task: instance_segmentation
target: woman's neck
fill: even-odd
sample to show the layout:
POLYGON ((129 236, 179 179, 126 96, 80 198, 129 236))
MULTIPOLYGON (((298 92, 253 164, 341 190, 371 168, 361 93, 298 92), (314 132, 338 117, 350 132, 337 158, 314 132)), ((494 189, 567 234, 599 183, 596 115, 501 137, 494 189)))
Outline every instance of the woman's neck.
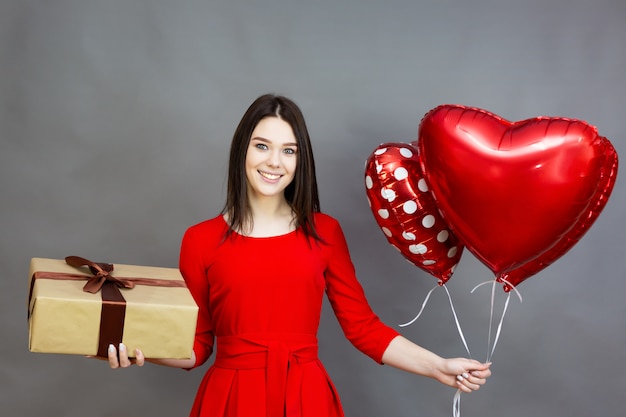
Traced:
POLYGON ((283 198, 274 198, 268 199, 260 198, 251 198, 249 203, 252 221, 251 227, 246 229, 244 234, 251 237, 266 237, 282 235, 295 230, 295 225, 293 212, 288 202, 283 198))

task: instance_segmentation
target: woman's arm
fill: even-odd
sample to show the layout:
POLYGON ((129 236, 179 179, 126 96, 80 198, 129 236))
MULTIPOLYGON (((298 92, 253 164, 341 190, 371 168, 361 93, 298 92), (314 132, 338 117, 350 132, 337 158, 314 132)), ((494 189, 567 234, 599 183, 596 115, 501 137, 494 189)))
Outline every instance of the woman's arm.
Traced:
POLYGON ((446 385, 460 389, 464 392, 470 392, 478 389, 485 384, 486 380, 491 374, 490 363, 485 364, 475 360, 463 358, 445 359, 428 350, 421 347, 401 336, 397 336, 390 343, 384 353, 382 359, 383 363, 408 372, 432 378, 446 385))
POLYGON ((124 344, 119 344, 119 357, 118 354, 118 349, 113 345, 109 345, 108 356, 109 366, 112 368, 128 367, 135 363, 138 366, 143 366, 145 362, 155 363, 159 365, 177 368, 189 369, 195 366, 196 361, 195 352, 192 351, 191 359, 146 359, 141 350, 135 348, 135 358, 129 358, 124 344))

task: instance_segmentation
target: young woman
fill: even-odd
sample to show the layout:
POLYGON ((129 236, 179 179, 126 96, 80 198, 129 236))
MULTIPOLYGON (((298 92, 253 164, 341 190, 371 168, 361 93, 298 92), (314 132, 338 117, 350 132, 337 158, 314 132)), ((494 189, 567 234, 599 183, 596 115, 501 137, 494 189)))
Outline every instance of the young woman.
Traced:
POLYGON ((138 349, 130 360, 124 346, 109 346, 109 363, 112 368, 143 365, 145 361, 187 369, 201 366, 215 350, 215 362, 203 377, 190 416, 343 417, 338 395, 317 355, 317 334, 324 292, 328 298, 346 336, 354 346, 377 362, 431 378, 465 392, 477 390, 491 374, 488 364, 464 358, 445 359, 409 341, 381 322, 371 309, 357 280, 342 230, 336 219, 320 212, 313 154, 305 121, 297 105, 286 97, 265 94, 253 102, 238 125, 231 144, 226 204, 220 215, 189 228, 183 238, 180 256, 180 270, 200 310, 192 358, 188 360, 146 359, 138 349))

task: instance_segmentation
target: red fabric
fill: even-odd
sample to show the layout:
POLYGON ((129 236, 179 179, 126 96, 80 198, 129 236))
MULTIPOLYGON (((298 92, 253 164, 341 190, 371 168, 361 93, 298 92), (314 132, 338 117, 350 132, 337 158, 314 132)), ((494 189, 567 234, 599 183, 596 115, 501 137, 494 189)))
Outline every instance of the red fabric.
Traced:
POLYGON ((337 221, 320 212, 315 217, 316 228, 326 243, 308 242, 300 231, 280 236, 264 238, 244 237, 236 234, 224 241, 223 234, 227 227, 222 215, 187 229, 183 239, 180 260, 181 272, 200 309, 194 348, 197 366, 203 365, 212 353, 217 338, 215 363, 207 372, 200 386, 190 416, 267 417, 339 417, 343 415, 336 391, 317 356, 317 335, 324 291, 347 338, 361 351, 379 363, 389 342, 399 334, 382 323, 372 311, 357 280, 343 233, 337 221))

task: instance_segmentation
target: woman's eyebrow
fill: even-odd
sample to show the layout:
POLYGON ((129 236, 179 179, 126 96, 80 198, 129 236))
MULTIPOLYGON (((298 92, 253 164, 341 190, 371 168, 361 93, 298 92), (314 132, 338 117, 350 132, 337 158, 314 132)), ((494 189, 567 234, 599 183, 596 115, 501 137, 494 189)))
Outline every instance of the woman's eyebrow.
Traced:
MULTIPOLYGON (((266 143, 270 143, 268 144, 274 143, 269 139, 267 139, 263 137, 258 136, 256 137, 252 137, 251 140, 257 140, 266 143)), ((283 146, 297 147, 297 143, 295 142, 290 142, 288 143, 284 143, 280 145, 283 146)))
POLYGON ((262 137, 258 136, 254 137, 252 137, 251 140, 258 140, 264 142, 270 143, 271 141, 262 137))

